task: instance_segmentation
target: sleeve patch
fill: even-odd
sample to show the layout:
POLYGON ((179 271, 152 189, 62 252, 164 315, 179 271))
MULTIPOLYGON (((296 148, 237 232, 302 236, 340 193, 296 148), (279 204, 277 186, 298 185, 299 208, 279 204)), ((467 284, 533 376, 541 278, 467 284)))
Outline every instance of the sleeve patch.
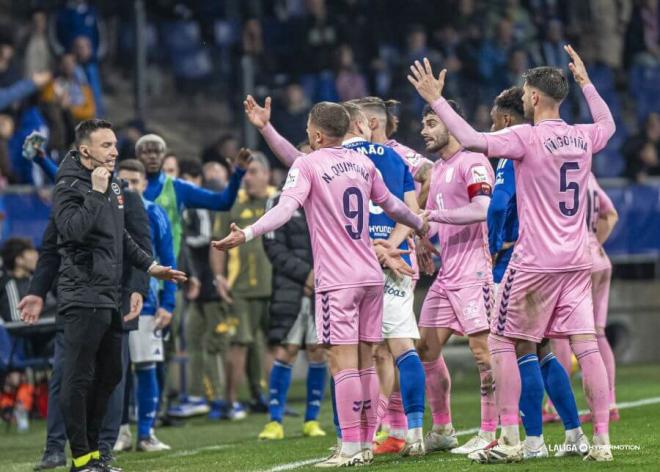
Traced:
POLYGON ((486 182, 482 182, 480 183, 474 183, 469 185, 467 189, 469 198, 471 199, 477 196, 488 196, 490 197, 492 193, 492 189, 490 184, 486 182))
POLYGON ((482 183, 488 181, 488 173, 486 167, 482 165, 476 166, 471 169, 471 179, 472 183, 482 183))
POLYGON ((294 188, 297 186, 297 182, 299 174, 299 169, 297 168, 291 168, 287 176, 287 177, 283 190, 286 190, 290 188, 294 188))

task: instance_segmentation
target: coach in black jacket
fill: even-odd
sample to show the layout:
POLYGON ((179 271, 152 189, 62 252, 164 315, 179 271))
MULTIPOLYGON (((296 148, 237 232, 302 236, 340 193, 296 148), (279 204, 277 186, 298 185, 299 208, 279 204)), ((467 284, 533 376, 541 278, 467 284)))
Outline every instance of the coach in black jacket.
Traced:
MULTIPOLYGON (((66 431, 59 403, 62 373, 62 354, 64 343, 61 316, 56 317, 57 328, 53 369, 49 383, 47 426, 47 434, 45 448, 40 462, 35 466, 35 470, 45 470, 65 465, 66 431)), ((51 218, 44 232, 39 260, 26 297, 22 300, 21 305, 40 311, 47 294, 53 288, 60 265, 61 258, 57 249, 58 239, 56 227, 51 218)), ((128 348, 127 333, 125 333, 122 348, 122 360, 123 372, 122 381, 112 393, 107 412, 103 422, 99 440, 99 446, 102 458, 109 459, 121 425, 124 390, 123 386, 125 381, 128 364, 128 348)), ((151 256, 151 247, 148 218, 140 195, 130 191, 124 190, 126 229, 137 244, 151 256)), ((132 311, 140 314, 143 299, 148 295, 149 283, 148 274, 131 266, 125 256, 122 280, 122 313, 128 314, 132 311), (134 304, 131 308, 131 298, 134 304)), ((122 320, 126 331, 137 329, 138 316, 126 321, 122 320)))
POLYGON ((76 127, 76 150, 69 153, 63 161, 57 174, 53 202, 53 220, 57 230, 59 253, 61 257, 58 284, 58 313, 64 325, 64 342, 60 402, 73 458, 72 471, 99 470, 99 430, 106 411, 109 396, 122 377, 122 329, 121 291, 124 251, 133 265, 155 277, 176 281, 185 280, 185 274, 157 265, 150 256, 137 245, 125 229, 124 218, 124 196, 118 181, 111 176, 117 158, 116 139, 110 123, 100 120, 87 120, 76 127))

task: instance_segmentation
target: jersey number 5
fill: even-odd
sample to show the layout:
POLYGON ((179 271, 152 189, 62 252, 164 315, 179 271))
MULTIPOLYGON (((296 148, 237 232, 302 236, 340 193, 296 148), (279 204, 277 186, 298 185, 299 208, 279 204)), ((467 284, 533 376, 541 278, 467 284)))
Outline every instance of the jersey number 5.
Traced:
POLYGON ((363 230, 364 222, 364 216, 363 211, 364 205, 363 196, 360 190, 356 187, 348 187, 343 194, 343 210, 346 217, 350 219, 356 219, 356 227, 354 228, 352 224, 345 225, 345 228, 350 237, 355 240, 360 239, 363 230), (356 209, 351 209, 351 197, 355 196, 356 209))
POLYGON ((569 208, 565 202, 559 202, 559 208, 561 213, 566 216, 573 216, 578 212, 579 206, 579 192, 580 190, 578 182, 568 182, 568 172, 579 170, 579 164, 576 162, 565 162, 560 169, 560 192, 565 193, 569 191, 573 191, 573 202, 571 207, 569 208))

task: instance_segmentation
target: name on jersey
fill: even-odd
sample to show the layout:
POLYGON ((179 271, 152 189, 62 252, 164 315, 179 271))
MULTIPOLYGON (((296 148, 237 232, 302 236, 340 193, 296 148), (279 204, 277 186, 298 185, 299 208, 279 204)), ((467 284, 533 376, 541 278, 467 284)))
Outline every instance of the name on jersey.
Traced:
POLYGON ((366 145, 359 147, 353 149, 359 152, 366 156, 373 155, 384 155, 384 148, 381 146, 377 146, 373 144, 371 144, 367 146, 366 145))
POLYGON ((350 172, 355 173, 359 175, 366 181, 368 181, 370 175, 366 168, 354 162, 350 161, 346 161, 331 166, 330 169, 331 173, 324 172, 321 177, 325 183, 330 183, 334 178, 346 173, 350 172))
POLYGON ((587 144, 585 140, 579 136, 565 135, 546 139, 543 143, 544 147, 550 152, 553 153, 565 147, 569 147, 569 146, 577 148, 583 151, 587 151, 587 144))

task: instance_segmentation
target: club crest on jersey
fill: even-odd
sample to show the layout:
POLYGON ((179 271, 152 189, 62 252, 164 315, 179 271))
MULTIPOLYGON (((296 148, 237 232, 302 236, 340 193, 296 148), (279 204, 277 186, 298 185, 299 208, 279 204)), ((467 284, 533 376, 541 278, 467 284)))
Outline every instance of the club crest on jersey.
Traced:
POLYGON ((113 182, 111 185, 112 190, 115 194, 119 196, 121 192, 119 185, 117 183, 113 182))
POLYGON ((478 183, 487 182, 488 178, 488 174, 486 169, 485 166, 476 166, 471 169, 472 177, 472 179, 474 183, 478 183))
POLYGON ((453 167, 449 167, 446 172, 445 177, 445 179, 446 183, 450 183, 452 181, 454 173, 454 169, 453 167))
POLYGON ((291 168, 289 172, 287 176, 287 177, 283 190, 287 190, 287 189, 296 187, 299 174, 299 169, 295 168, 291 168))
POLYGON ((407 160, 413 165, 417 165, 421 157, 418 153, 411 152, 406 155, 407 160))

